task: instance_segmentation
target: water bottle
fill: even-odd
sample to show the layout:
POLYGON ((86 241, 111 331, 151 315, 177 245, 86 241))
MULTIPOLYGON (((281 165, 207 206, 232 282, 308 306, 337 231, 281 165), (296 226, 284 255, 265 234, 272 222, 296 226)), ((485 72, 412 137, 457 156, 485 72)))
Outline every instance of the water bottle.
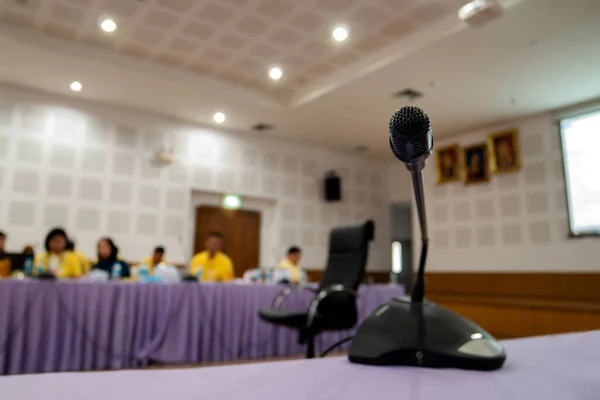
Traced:
POLYGON ((272 270, 269 268, 268 267, 265 271, 265 283, 271 283, 272 277, 272 270))
POLYGON ((31 276, 33 272, 33 260, 31 257, 27 257, 24 263, 24 272, 26 276, 31 276))
POLYGON ((302 285, 306 285, 307 283, 307 276, 306 271, 301 271, 301 275, 300 284, 302 285))
POLYGON ((390 284, 395 285, 393 284, 397 284, 397 279, 398 277, 396 273, 392 272, 390 274, 390 284))
POLYGON ((195 275, 197 280, 200 282, 202 281, 202 276, 203 270, 202 265, 198 265, 196 271, 195 275))
POLYGON ((38 266, 36 268, 36 274, 37 276, 41 276, 44 270, 43 266, 42 264, 38 264, 38 266))
POLYGON ((113 265, 111 272, 111 278, 114 279, 118 280, 121 279, 122 271, 122 267, 120 263, 119 262, 115 262, 113 265))
POLYGON ((146 281, 148 278, 150 274, 149 273, 149 266, 146 264, 144 263, 140 265, 138 271, 138 279, 141 281, 146 281))
POLYGON ((262 282, 263 280, 263 272, 262 268, 257 268, 257 272, 256 279, 257 282, 262 282))

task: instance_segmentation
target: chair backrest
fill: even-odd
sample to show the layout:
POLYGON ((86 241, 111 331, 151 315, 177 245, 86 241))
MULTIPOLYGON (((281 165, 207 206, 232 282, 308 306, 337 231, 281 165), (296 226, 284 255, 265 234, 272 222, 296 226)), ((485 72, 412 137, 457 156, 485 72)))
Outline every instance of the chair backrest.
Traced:
POLYGON ((320 290, 330 286, 340 284, 349 289, 356 290, 364 278, 368 255, 370 241, 374 239, 374 225, 373 221, 369 220, 360 224, 333 228, 330 235, 329 252, 328 261, 319 285, 320 290))

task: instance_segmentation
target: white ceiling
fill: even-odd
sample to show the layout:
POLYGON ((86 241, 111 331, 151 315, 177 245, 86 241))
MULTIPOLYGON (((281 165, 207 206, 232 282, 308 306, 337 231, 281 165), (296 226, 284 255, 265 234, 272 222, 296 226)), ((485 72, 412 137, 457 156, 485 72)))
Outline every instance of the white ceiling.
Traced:
POLYGON ((0 0, 0 55, 0 81, 135 108, 209 125, 214 112, 221 109, 228 115, 223 129, 248 134, 251 126, 259 122, 276 125, 266 135, 346 150, 365 144, 373 155, 387 155, 386 125, 393 110, 404 104, 390 95, 411 86, 426 95, 415 103, 430 113, 436 137, 453 134, 489 124, 600 97, 600 0, 515 0, 503 2, 507 5, 504 17, 482 28, 470 29, 456 19, 456 10, 465 1, 449 0, 27 0, 24 6, 17 0, 0 0), (345 23, 351 31, 347 43, 332 43, 330 30, 338 23, 345 23), (97 20, 108 14, 120 24, 114 35, 99 33, 97 20), (280 82, 270 82, 266 73, 272 64, 282 65, 285 76, 280 82), (76 79, 85 85, 82 93, 69 93, 68 84, 76 79))

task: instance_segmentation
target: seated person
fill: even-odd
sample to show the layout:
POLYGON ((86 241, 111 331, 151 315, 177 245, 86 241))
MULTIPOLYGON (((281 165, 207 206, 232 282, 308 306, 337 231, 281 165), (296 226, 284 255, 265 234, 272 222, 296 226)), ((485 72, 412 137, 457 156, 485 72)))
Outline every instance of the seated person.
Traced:
POLYGON ((76 278, 80 276, 82 272, 78 261, 72 252, 65 251, 68 238, 66 232, 61 228, 54 228, 47 234, 44 245, 46 251, 36 256, 34 263, 34 267, 33 276, 40 275, 40 272, 45 273, 49 273, 59 278, 76 278))
POLYGON ((191 275, 198 277, 203 281, 231 281, 234 275, 233 266, 231 259, 221 251, 223 246, 223 236, 218 232, 210 232, 205 244, 206 250, 195 255, 192 260, 190 266, 190 271, 191 275))
POLYGON ((140 266, 145 265, 148 267, 148 274, 151 275, 154 273, 154 267, 155 267, 162 263, 166 263, 165 258, 164 260, 165 248, 162 246, 157 246, 154 250, 152 257, 144 259, 140 262, 140 266))
POLYGON ((10 274, 11 266, 11 262, 7 257, 5 251, 6 234, 4 232, 0 232, 0 278, 7 278, 10 274))
POLYGON ((287 256, 282 259, 276 267, 277 268, 285 269, 289 272, 292 283, 299 284, 302 278, 302 272, 298 265, 301 258, 301 248, 293 246, 288 249, 287 256))
POLYGON ((79 263, 82 274, 87 275, 89 272, 91 263, 90 262, 84 253, 76 250, 75 241, 68 239, 65 250, 73 253, 79 263))
POLYGON ((120 266, 120 278, 130 278, 130 269, 128 264, 118 258, 118 247, 116 246, 111 238, 106 237, 99 240, 97 246, 97 252, 98 260, 95 265, 92 266, 91 270, 101 270, 107 272, 112 280, 115 266, 120 266))
POLYGON ((4 232, 0 231, 0 259, 3 258, 5 258, 5 252, 6 254, 5 247, 7 235, 4 232))

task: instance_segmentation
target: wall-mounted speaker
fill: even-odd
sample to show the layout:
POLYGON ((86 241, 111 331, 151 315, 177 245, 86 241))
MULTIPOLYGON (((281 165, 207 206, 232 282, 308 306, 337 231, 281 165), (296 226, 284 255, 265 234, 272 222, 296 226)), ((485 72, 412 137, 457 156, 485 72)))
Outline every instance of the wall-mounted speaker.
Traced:
POLYGON ((335 171, 329 171, 326 175, 324 181, 324 197, 327 202, 334 202, 341 201, 342 197, 341 179, 335 171))

